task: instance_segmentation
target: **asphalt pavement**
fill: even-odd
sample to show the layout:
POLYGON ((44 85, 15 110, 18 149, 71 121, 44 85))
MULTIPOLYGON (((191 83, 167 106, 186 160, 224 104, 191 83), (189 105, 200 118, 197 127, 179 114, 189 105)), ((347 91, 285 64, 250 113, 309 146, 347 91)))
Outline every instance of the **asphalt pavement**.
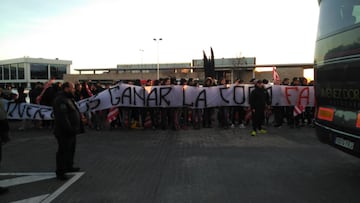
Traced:
POLYGON ((153 203, 162 202, 166 203, 181 202, 288 202, 360 202, 358 190, 360 186, 360 159, 319 142, 316 137, 314 128, 306 127, 291 129, 287 127, 278 128, 268 127, 268 133, 250 137, 250 128, 238 129, 205 128, 198 130, 193 129, 176 131, 170 130, 89 130, 84 134, 78 136, 75 164, 81 168, 81 172, 71 174, 69 181, 59 181, 54 178, 56 141, 49 129, 27 129, 23 131, 17 130, 16 123, 12 121, 11 142, 3 146, 3 158, 0 169, 0 185, 9 186, 9 193, 0 196, 0 202, 90 202, 138 202, 153 203))

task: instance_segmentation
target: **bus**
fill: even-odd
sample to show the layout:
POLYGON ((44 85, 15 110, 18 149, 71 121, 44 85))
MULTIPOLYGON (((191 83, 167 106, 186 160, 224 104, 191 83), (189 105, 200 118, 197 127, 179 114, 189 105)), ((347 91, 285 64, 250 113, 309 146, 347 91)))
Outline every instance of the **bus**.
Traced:
POLYGON ((318 0, 319 6, 319 18, 314 60, 315 95, 316 101, 316 114, 315 118, 316 134, 320 141, 327 143, 348 153, 355 155, 360 155, 360 0, 318 0))

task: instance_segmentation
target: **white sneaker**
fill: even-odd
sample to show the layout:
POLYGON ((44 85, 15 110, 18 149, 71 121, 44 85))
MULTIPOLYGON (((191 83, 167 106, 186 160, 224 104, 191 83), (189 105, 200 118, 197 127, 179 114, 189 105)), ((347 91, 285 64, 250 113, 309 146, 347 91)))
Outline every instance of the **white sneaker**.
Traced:
POLYGON ((240 124, 239 127, 241 129, 242 129, 246 128, 244 124, 240 124))
POLYGON ((235 128, 234 124, 230 124, 232 125, 229 127, 234 128, 235 128))

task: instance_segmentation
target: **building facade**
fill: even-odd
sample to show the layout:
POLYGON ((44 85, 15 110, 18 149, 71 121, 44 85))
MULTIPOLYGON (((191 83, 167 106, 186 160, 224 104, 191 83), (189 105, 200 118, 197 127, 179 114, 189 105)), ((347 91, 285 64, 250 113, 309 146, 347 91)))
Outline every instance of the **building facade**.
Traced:
MULTIPOLYGON (((215 73, 215 77, 216 79, 220 79, 224 78, 229 81, 232 82, 238 79, 242 79, 246 81, 250 80, 250 79, 255 77, 254 72, 254 70, 256 66, 256 58, 254 57, 242 57, 240 58, 226 58, 214 59, 215 73)), ((193 60, 192 61, 192 67, 196 69, 198 69, 204 71, 203 67, 204 63, 203 59, 195 59, 193 60)))
MULTIPOLYGON (((126 80, 133 80, 137 79, 144 80, 150 79, 155 80, 157 77, 157 64, 118 64, 116 68, 83 69, 75 69, 79 74, 66 75, 65 80, 76 82, 77 81, 83 81, 88 80, 111 83, 111 81, 126 80)), ((251 79, 253 76, 253 71, 255 67, 255 57, 251 57, 247 58, 243 57, 244 58, 229 58, 215 59, 215 71, 216 75, 215 78, 225 78, 231 81, 233 81, 238 78, 242 78, 251 79)), ((166 78, 171 77, 180 78, 192 78, 198 80, 204 80, 205 78, 203 63, 203 59, 195 59, 190 63, 165 63, 159 64, 159 78, 166 78)))
MULTIPOLYGON (((293 77, 304 77, 304 69, 312 69, 314 65, 310 63, 292 64, 273 64, 257 65, 255 57, 243 57, 241 58, 228 58, 214 59, 215 67, 215 78, 218 79, 224 78, 231 83, 238 79, 242 79, 246 82, 250 81, 252 78, 272 80, 272 67, 277 67, 277 71, 282 79, 286 77, 291 79, 293 77), (264 69, 269 68, 265 72, 264 69)), ((157 64, 118 64, 116 68, 80 69, 75 69, 79 74, 66 74, 64 80, 75 82, 80 81, 86 81, 90 80, 94 82, 107 83, 112 83, 121 80, 137 80, 135 79, 145 80, 150 79, 155 80, 157 77, 157 64)), ((205 79, 203 59, 195 59, 190 63, 177 63, 159 64, 159 74, 160 78, 172 77, 189 79, 190 78, 201 81, 205 79)))
POLYGON ((30 88, 38 82, 45 82, 51 79, 55 79, 55 81, 63 81, 65 74, 70 74, 70 66, 73 62, 68 60, 51 59, 35 58, 24 57, 22 58, 11 59, 5 60, 0 60, 0 87, 12 86, 15 87, 24 86, 22 87, 30 88))

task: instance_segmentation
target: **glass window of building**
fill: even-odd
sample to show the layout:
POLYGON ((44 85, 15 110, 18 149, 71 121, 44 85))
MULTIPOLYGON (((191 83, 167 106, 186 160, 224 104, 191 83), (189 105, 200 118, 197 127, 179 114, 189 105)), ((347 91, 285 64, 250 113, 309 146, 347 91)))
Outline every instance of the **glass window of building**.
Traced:
POLYGON ((9 80, 10 78, 10 65, 4 65, 3 72, 3 79, 5 80, 9 80))
POLYGON ((31 79, 48 79, 48 64, 30 64, 30 73, 31 79))
POLYGON ((25 76, 24 69, 24 63, 19 63, 18 66, 18 79, 25 79, 24 74, 25 76))
POLYGON ((16 80, 17 78, 17 64, 11 64, 10 67, 10 79, 12 80, 16 80))
POLYGON ((50 74, 51 78, 59 79, 63 79, 63 75, 66 74, 66 65, 57 65, 54 64, 50 65, 50 74))

